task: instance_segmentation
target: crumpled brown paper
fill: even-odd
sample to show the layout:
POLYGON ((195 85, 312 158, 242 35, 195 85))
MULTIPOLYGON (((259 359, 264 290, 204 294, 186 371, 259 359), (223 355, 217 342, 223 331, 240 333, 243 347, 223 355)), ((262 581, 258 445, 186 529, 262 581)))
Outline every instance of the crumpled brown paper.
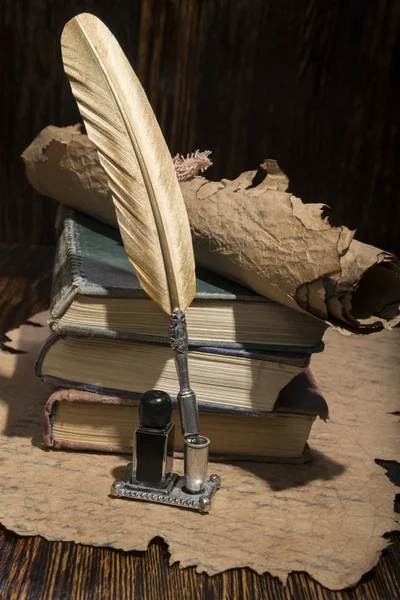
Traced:
MULTIPOLYGON (((49 126, 43 129, 22 155, 25 164, 27 177, 34 188, 40 193, 53 198, 62 203, 73 207, 117 228, 118 226, 114 208, 107 182, 107 177, 99 162, 97 152, 94 146, 87 136, 81 133, 81 123, 76 125, 63 128, 49 126)), ((210 151, 197 151, 184 157, 178 154, 172 159, 174 163, 177 176, 179 181, 187 181, 208 169, 213 164, 209 157, 210 151)))
POLYGON ((196 259, 199 264, 237 280, 263 295, 295 309, 304 311, 336 327, 342 332, 369 333, 392 327, 400 321, 400 263, 395 256, 353 239, 354 232, 345 227, 333 227, 323 215, 324 204, 305 204, 299 199, 287 192, 289 181, 274 160, 266 160, 259 171, 245 172, 233 181, 209 182, 202 177, 181 184, 192 230, 196 259), (261 172, 262 181, 257 183, 261 172))
MULTIPOLYGON (((345 227, 332 227, 323 215, 324 204, 306 204, 286 191, 289 182, 274 160, 266 160, 259 171, 245 172, 233 181, 210 182, 200 176, 181 184, 193 234, 196 262, 227 277, 237 280, 261 294, 297 310, 306 312, 336 327, 340 332, 370 333, 395 326, 400 320, 400 263, 393 255, 353 239, 354 232, 345 227)), ((105 174, 99 162, 95 148, 86 136, 80 133, 78 126, 64 128, 49 127, 43 130, 22 155, 28 179, 36 190, 61 202, 117 227, 116 217, 105 174)))
POLYGON ((118 227, 114 207, 107 184, 107 177, 99 162, 96 149, 88 137, 80 132, 81 126, 77 125, 61 128, 50 126, 44 128, 22 155, 25 165, 28 179, 37 192, 57 200, 61 203, 70 206, 88 214, 106 223, 110 223, 114 226, 118 227))
MULTIPOLYGON (((84 544, 105 545, 126 550, 145 550, 152 537, 161 536, 168 542, 171 563, 179 561, 181 566, 197 565, 197 570, 213 574, 225 569, 248 566, 260 573, 267 571, 284 581, 290 571, 306 571, 323 585, 336 590, 353 584, 378 561, 380 551, 389 543, 382 536, 385 532, 400 529, 393 508, 393 499, 397 489, 373 459, 397 460, 399 455, 398 418, 392 414, 399 406, 400 374, 398 370, 400 331, 382 332, 367 338, 353 337, 345 341, 331 330, 326 335, 327 351, 313 357, 313 370, 330 407, 329 423, 315 422, 310 443, 315 457, 310 465, 292 466, 239 462, 234 465, 211 463, 209 469, 221 475, 223 484, 214 499, 211 514, 203 515, 170 507, 110 498, 109 492, 112 482, 121 476, 129 457, 47 451, 40 448, 44 405, 50 390, 33 377, 33 364, 38 350, 48 333, 47 327, 24 326, 8 334, 8 346, 26 352, 22 354, 0 353, 0 460, 2 464, 0 520, 5 526, 21 535, 40 535, 50 540, 71 540, 84 544)), ((31 319, 45 325, 47 315, 43 313, 31 319)), ((182 461, 176 461, 175 468, 182 473, 182 461)))

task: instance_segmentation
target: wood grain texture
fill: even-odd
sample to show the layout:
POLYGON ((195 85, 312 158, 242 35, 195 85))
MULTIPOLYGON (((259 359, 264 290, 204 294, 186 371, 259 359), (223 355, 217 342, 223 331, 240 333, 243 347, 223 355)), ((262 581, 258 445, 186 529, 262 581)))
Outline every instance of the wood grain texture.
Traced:
MULTIPOLYGON (((106 548, 92 548, 65 542, 48 542, 38 537, 21 537, 0 528, 0 597, 5 600, 27 599, 82 600, 136 599, 141 600, 178 599, 187 600, 239 599, 288 600, 391 600, 397 599, 400 579, 400 535, 389 535, 392 544, 384 553, 377 567, 367 574, 355 588, 339 592, 331 592, 313 581, 306 573, 295 573, 289 576, 287 587, 283 590, 280 584, 268 574, 260 576, 248 569, 234 569, 212 577, 196 573, 194 568, 180 570, 178 564, 168 568, 168 549, 160 538, 153 541, 146 552, 121 552, 106 548)), ((2 247, 0 254, 0 337, 4 340, 4 332, 17 325, 48 304, 51 249, 34 248, 2 247)), ((378 461, 395 483, 400 484, 400 466, 395 462, 378 461)))
POLYGON ((54 256, 54 250, 50 247, 37 247, 33 250, 25 246, 0 244, 0 344, 7 341, 5 333, 28 319, 32 315, 48 308, 50 295, 54 256))
POLYGON ((1 156, 0 183, 3 199, 0 211, 0 237, 2 241, 53 244, 54 203, 33 193, 25 179, 19 154, 47 124, 68 125, 80 120, 62 68, 59 44, 60 33, 66 21, 80 12, 89 11, 101 18, 116 36, 143 83, 172 153, 211 148, 216 166, 208 173, 214 179, 237 176, 243 170, 253 168, 266 157, 276 158, 291 180, 291 191, 309 202, 325 202, 333 207, 333 222, 358 228, 358 239, 400 254, 396 167, 399 161, 400 117, 395 81, 400 61, 400 0, 374 2, 305 0, 138 0, 134 2, 96 0, 4 0, 0 14, 0 43, 2 96, 0 107, 1 156))

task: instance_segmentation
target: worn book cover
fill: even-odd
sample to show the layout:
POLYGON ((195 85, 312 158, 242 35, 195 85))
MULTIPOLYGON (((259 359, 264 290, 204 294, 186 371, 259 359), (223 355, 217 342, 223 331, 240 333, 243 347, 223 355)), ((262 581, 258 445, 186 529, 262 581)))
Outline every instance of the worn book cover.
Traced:
MULTIPOLYGON (((168 319, 161 309, 151 300, 141 288, 132 266, 129 262, 118 231, 72 209, 61 208, 58 217, 59 238, 54 271, 51 305, 50 326, 55 333, 82 336, 136 340, 169 342, 168 333, 168 319)), ((242 286, 203 269, 199 269, 197 274, 195 299, 186 311, 190 343, 214 346, 264 348, 278 351, 313 352, 324 348, 321 339, 326 328, 325 324, 313 318, 278 304, 242 286)))
MULTIPOLYGON (((173 353, 169 344, 151 343, 104 338, 97 338, 51 335, 46 341, 39 353, 36 365, 37 376, 57 385, 110 394, 136 396, 150 389, 162 389, 174 397, 179 390, 173 353)), ((202 346, 190 346, 188 354, 191 385, 195 388, 199 405, 219 407, 230 406, 232 410, 236 408, 255 412, 271 410, 281 389, 309 366, 310 353, 280 353, 268 351, 202 346)))
MULTIPOLYGON (((328 408, 309 370, 294 378, 280 393, 271 413, 250 414, 244 411, 232 411, 226 406, 224 412, 201 408, 202 429, 213 440, 212 455, 215 460, 231 459, 263 460, 277 462, 303 462, 309 458, 306 443, 314 420, 318 416, 324 420, 328 418, 328 408)), ((138 424, 138 399, 107 395, 68 388, 58 388, 50 396, 46 404, 43 441, 48 448, 123 453, 132 452, 133 434, 138 424)), ((178 410, 175 402, 173 420, 176 425, 176 449, 179 455, 182 449, 178 410)))

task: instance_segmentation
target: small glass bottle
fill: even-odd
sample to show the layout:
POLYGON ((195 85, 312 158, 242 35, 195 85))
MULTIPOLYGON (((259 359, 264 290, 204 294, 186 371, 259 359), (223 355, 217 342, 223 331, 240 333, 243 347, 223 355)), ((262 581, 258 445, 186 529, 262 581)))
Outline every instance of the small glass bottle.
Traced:
POLYGON ((141 399, 139 411, 140 419, 140 424, 135 433, 135 444, 133 458, 132 483, 138 484, 152 488, 163 489, 167 487, 172 477, 175 425, 171 423, 172 409, 172 402, 170 397, 166 392, 158 390, 151 390, 144 393, 141 399))

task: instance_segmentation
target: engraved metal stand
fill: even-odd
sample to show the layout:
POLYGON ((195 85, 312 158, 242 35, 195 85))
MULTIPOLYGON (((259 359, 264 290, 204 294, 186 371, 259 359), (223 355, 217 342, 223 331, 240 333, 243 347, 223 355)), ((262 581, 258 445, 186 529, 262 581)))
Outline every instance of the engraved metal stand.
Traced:
POLYGON ((114 483, 111 489, 111 495, 118 497, 154 502, 205 512, 210 510, 212 497, 221 485, 221 480, 216 474, 207 479, 208 456, 210 440, 200 434, 198 410, 195 393, 190 387, 188 365, 188 340, 185 315, 183 311, 177 309, 171 314, 170 325, 170 343, 175 352, 175 362, 180 386, 180 390, 177 396, 180 414, 182 432, 184 436, 184 476, 169 472, 173 450, 173 426, 170 422, 172 407, 168 394, 155 390, 145 393, 141 402, 141 423, 135 434, 134 462, 129 464, 124 479, 114 483))
POLYGON ((143 485, 131 483, 132 467, 132 463, 129 462, 124 480, 118 481, 113 484, 111 491, 112 495, 118 497, 152 502, 166 504, 182 508, 195 510, 206 513, 210 510, 212 497, 220 486, 220 478, 216 475, 211 475, 209 480, 205 480, 202 492, 195 494, 189 494, 185 489, 185 477, 174 474, 171 479, 171 483, 166 490, 160 490, 151 488, 147 488, 143 485))

